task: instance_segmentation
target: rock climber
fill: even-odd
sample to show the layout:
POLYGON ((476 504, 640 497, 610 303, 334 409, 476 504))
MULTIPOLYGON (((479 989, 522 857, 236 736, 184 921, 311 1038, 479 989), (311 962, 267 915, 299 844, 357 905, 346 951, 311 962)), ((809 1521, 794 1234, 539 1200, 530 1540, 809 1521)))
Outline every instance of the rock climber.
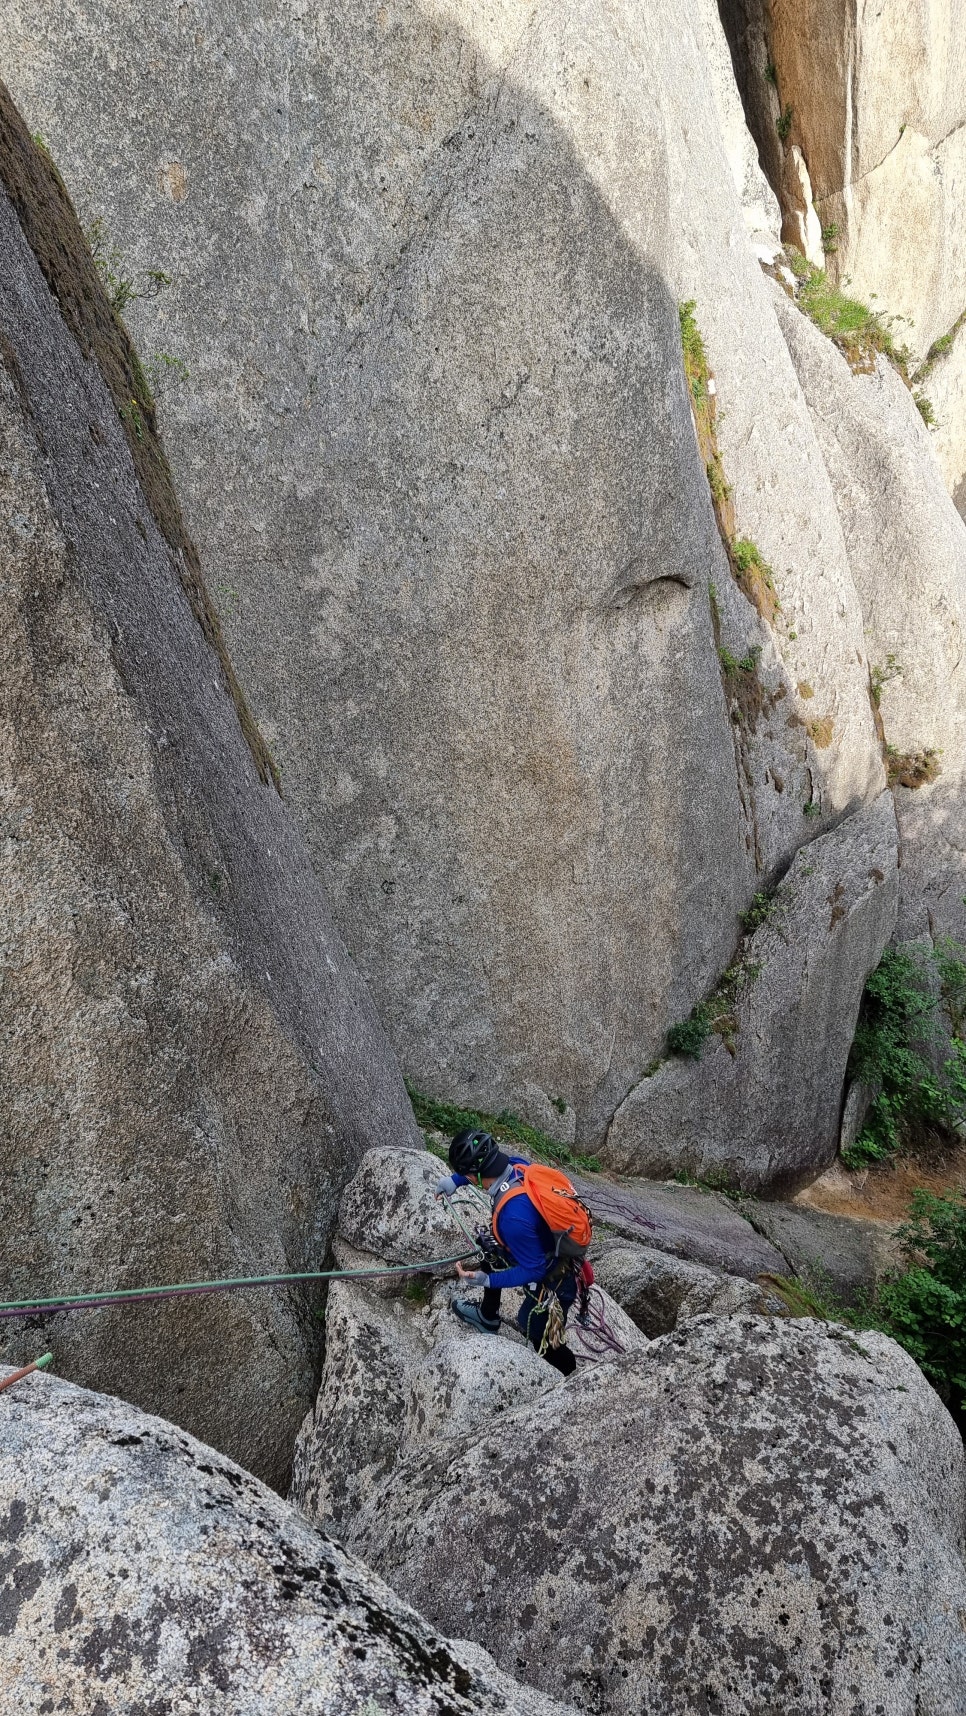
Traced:
POLYGON ((475 1183, 488 1193, 491 1204, 491 1237, 483 1249, 488 1269, 470 1270, 457 1263, 456 1272, 463 1281, 484 1288, 481 1303, 463 1299, 453 1302, 454 1313, 466 1324, 486 1334, 499 1334, 502 1289, 519 1287, 525 1290, 523 1303, 517 1315, 517 1325, 532 1345, 565 1376, 577 1367, 573 1352, 564 1344, 549 1344, 546 1340, 554 1295, 565 1320, 578 1294, 578 1269, 560 1258, 552 1230, 528 1195, 506 1195, 523 1182, 523 1170, 531 1166, 524 1158, 506 1155, 488 1132, 467 1128, 457 1134, 449 1145, 448 1158, 453 1172, 437 1181, 436 1197, 449 1196, 461 1186, 475 1183), (499 1205, 498 1231, 495 1216, 499 1205))

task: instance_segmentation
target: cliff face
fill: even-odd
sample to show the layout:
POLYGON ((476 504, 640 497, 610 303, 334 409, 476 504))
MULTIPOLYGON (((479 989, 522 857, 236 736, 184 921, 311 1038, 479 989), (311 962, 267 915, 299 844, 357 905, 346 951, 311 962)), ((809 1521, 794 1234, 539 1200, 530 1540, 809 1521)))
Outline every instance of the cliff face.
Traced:
MULTIPOLYGON (((271 780, 271 761, 238 692, 176 503, 133 351, 110 309, 62 185, 0 88, 0 556, 2 567, 2 767, 4 841, 2 1166, 3 1296, 29 1298, 230 1274, 320 1268, 340 1187, 367 1146, 416 1136, 401 1080, 365 992, 334 930, 302 843, 271 780)), ((28 1344, 49 1339, 60 1371, 117 1391, 204 1435, 277 1484, 284 1479, 293 1432, 314 1385, 318 1345, 310 1300, 280 1295, 185 1302, 33 1321, 28 1344)), ((3 1324, 5 1349, 23 1351, 23 1325, 3 1324)))
MULTIPOLYGON (((875 551, 851 510, 850 485, 764 260, 775 259, 780 224, 741 109, 749 111, 749 69, 739 91, 716 7, 683 2, 387 5, 362 25, 329 4, 274 20, 269 31, 256 4, 202 12, 170 2, 141 16, 116 0, 85 7, 17 0, 0 22, 0 51, 86 214, 105 222, 136 280, 152 267, 172 275, 174 285, 127 311, 143 351, 175 355, 191 378, 164 402, 166 434, 238 667, 325 880, 337 921, 374 992, 391 1039, 413 1080, 440 1094, 508 1108, 625 1160, 650 1160, 650 1106, 668 1027, 745 969, 738 915, 756 892, 780 886, 797 852, 846 821, 871 814, 877 832, 863 878, 854 878, 854 914, 803 889, 794 921, 824 971, 836 1013, 826 1038, 827 1085, 787 1072, 806 1015, 807 960, 773 968, 778 1005, 729 1046, 737 1082, 708 1115, 695 1068, 675 1063, 674 1151, 700 1133, 704 1162, 754 1158, 756 1183, 797 1177, 835 1151, 839 1069, 845 1064, 863 979, 896 924, 896 838, 869 680, 889 627, 873 624, 868 587, 875 551), (678 307, 693 301, 708 367, 683 379, 678 307), (857 881, 891 878, 870 918, 857 881), (747 1092, 771 1092, 751 1139, 747 1092), (787 1143, 783 1109, 801 1109, 803 1139, 787 1143)), ((908 627, 939 625, 944 602, 961 600, 960 522, 944 513, 907 587, 908 627)), ((916 809, 947 844, 944 875, 955 875, 958 775, 923 788, 916 809)), ((909 911, 921 920, 949 880, 924 882, 909 911)), ((765 167, 784 183, 785 151, 774 122, 765 167)), ((959 690, 934 715, 958 729, 959 690)), ((886 525, 889 566, 909 559, 886 525)))
POLYGON ((763 162, 782 198, 788 236, 808 213, 797 208, 793 164, 797 158, 805 168, 814 213, 811 226, 818 261, 860 298, 899 318, 896 334, 929 369, 924 383, 937 417, 936 445, 947 483, 962 509, 966 494, 966 340, 957 336, 966 305, 966 55, 960 11, 954 0, 919 7, 892 0, 871 8, 854 0, 722 0, 722 8, 763 162))

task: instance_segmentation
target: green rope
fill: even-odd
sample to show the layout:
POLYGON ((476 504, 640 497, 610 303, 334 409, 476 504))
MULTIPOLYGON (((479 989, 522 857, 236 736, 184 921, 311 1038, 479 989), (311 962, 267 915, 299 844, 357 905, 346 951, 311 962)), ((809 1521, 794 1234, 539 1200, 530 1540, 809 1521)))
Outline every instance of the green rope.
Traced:
POLYGON ((476 1254, 476 1250, 453 1257, 372 1269, 329 1270, 183 1283, 157 1287, 111 1291, 44 1299, 0 1303, 0 1318, 22 1318, 27 1316, 121 1304, 137 1303, 181 1295, 198 1294, 323 1280, 376 1278, 401 1274, 428 1273, 436 1269, 467 1261, 476 1254))

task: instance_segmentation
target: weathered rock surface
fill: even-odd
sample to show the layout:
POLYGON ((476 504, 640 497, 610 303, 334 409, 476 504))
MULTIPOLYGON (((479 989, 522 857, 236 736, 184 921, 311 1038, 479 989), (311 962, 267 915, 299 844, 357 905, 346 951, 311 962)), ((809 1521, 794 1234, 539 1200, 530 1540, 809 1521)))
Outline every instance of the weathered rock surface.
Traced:
POLYGON ((818 1290, 848 1304, 870 1291, 885 1274, 898 1267, 902 1261, 889 1225, 831 1214, 792 1203, 749 1200, 744 1208, 757 1227, 781 1249, 788 1262, 788 1273, 801 1278, 818 1290))
POLYGON ((15 0, 0 20, 0 45, 20 97, 92 217, 102 215, 133 270, 161 266, 177 281, 171 292, 130 307, 141 344, 185 358, 193 379, 164 404, 176 469, 223 602, 231 641, 330 889, 338 918, 415 1083, 558 1126, 557 1098, 578 1138, 598 1141, 619 1103, 726 960, 757 874, 781 871, 806 833, 802 805, 815 801, 827 823, 878 792, 883 777, 870 710, 859 606, 815 433, 748 240, 746 213, 773 221, 737 114, 714 9, 665 0, 600 8, 593 0, 385 6, 362 25, 333 4, 291 10, 268 31, 255 0, 201 14, 168 0, 153 10, 15 0), (739 526, 773 566, 784 618, 774 634, 729 583, 681 386, 676 302, 695 297, 723 409, 722 443, 739 526), (725 646, 739 657, 758 646, 771 700, 771 736, 735 750, 735 722, 719 688, 708 580, 721 592, 725 646))
MULTIPOLYGON (((401 1153, 392 1147, 377 1147, 367 1152, 343 1193, 339 1204, 338 1229, 339 1238, 360 1252, 374 1253, 390 1264, 466 1255, 468 1247, 467 1235, 454 1216, 449 1200, 435 1198, 434 1187, 449 1170, 440 1158, 426 1151, 401 1153)), ((474 1195, 464 1188, 455 1204, 472 1231, 489 1207, 488 1200, 478 1197, 479 1209, 470 1201, 474 1195)))
POLYGON ((291 1495, 310 1518, 342 1537, 351 1535, 353 1518, 395 1468, 403 1452, 424 1443, 470 1434, 490 1419, 511 1412, 561 1383, 560 1375, 521 1340, 475 1334, 458 1323, 451 1311, 452 1287, 439 1287, 425 1305, 401 1295, 386 1299, 354 1283, 335 1282, 326 1309, 326 1360, 317 1400, 300 1431, 296 1445, 291 1495))
POLYGON ((635 1088, 614 1117, 602 1154, 607 1163, 625 1171, 631 1166, 661 1176, 682 1163, 699 1178, 722 1172, 747 1190, 794 1184, 833 1159, 838 1146, 843 1082, 864 984, 896 926, 898 863, 895 811, 891 795, 885 792, 871 809, 859 811, 799 852, 776 893, 766 919, 747 939, 741 954, 746 974, 719 1035, 713 1033, 699 1060, 673 1056, 635 1088))
POLYGON ((478 1644, 464 1650, 429 1627, 379 1580, 246 1472, 173 1426, 108 1397, 36 1375, 5 1393, 0 1448, 0 1538, 3 1542, 0 1648, 4 1708, 31 1716, 57 1709, 71 1716, 139 1716, 150 1710, 181 1716, 371 1716, 384 1709, 405 1716, 465 1716, 492 1711, 514 1716, 567 1716, 561 1706, 505 1677, 478 1644))
POLYGON ((696 35, 709 73, 710 85, 717 112, 722 142, 738 195, 746 228, 753 244, 763 256, 773 257, 781 247, 781 212, 779 204, 763 169, 747 121, 735 76, 728 43, 716 0, 699 0, 696 35))
MULTIPOLYGON (((857 0, 720 0, 746 108, 766 172, 782 198, 785 236, 804 249, 788 167, 796 155, 808 175, 818 247, 816 256, 850 292, 888 315, 904 318, 894 332, 922 360, 936 341, 953 332, 966 307, 966 66, 960 9, 953 0, 918 7, 892 0, 870 7, 857 0), (777 129, 781 114, 788 115, 784 143, 777 129)), ((937 413, 937 447, 949 490, 962 502, 966 475, 966 417, 962 409, 966 375, 966 339, 958 336, 932 367, 925 383, 937 413)))
POLYGON ((786 1273, 787 1263, 780 1251, 754 1229, 739 1212, 734 1202, 719 1194, 684 1185, 594 1175, 590 1177, 572 1176, 579 1192, 591 1210, 599 1231, 605 1229, 634 1243, 652 1247, 667 1254, 707 1266, 713 1270, 753 1280, 761 1273, 786 1273))
POLYGON ((898 936, 908 940, 941 933, 966 934, 966 674, 966 525, 944 488, 928 433, 907 387, 887 362, 879 362, 874 374, 854 375, 844 357, 775 285, 774 298, 779 319, 813 418, 834 493, 862 606, 870 661, 882 676, 879 713, 899 778, 895 794, 903 847, 898 936), (929 758, 938 775, 917 787, 902 786, 902 764, 912 765, 929 758))
POLYGON ((889 1340, 820 1323, 704 1316, 611 1366, 578 1374, 502 1420, 492 1419, 463 1438, 412 1449, 351 1519, 351 1543, 442 1627, 460 1627, 548 1692, 565 1692, 584 1711, 759 1716, 763 1709, 949 1716, 966 1709, 966 1570, 963 1563, 964 1452, 952 1421, 911 1360, 889 1340))
POLYGON ((680 1323, 702 1314, 721 1316, 743 1313, 756 1314, 763 1310, 763 1292, 752 1282, 738 1277, 722 1275, 693 1262, 688 1262, 650 1248, 620 1240, 605 1239, 595 1242, 591 1255, 597 1281, 601 1284, 649 1338, 669 1333, 680 1323))
MULTIPOLYGON (((4 864, 0 1185, 4 1296, 9 1299, 322 1266, 341 1188, 370 1143, 418 1138, 398 1071, 362 984, 335 932, 301 838, 267 774, 268 761, 234 684, 123 331, 113 319, 65 195, 0 89, 0 576, 2 580, 2 817, 4 864)), ((48 1318, 26 1344, 50 1343, 60 1370, 163 1411, 277 1483, 284 1482, 296 1427, 315 1391, 318 1343, 309 1299, 273 1292, 48 1318)), ((4 1350, 22 1353, 22 1329, 3 1323, 4 1350)))

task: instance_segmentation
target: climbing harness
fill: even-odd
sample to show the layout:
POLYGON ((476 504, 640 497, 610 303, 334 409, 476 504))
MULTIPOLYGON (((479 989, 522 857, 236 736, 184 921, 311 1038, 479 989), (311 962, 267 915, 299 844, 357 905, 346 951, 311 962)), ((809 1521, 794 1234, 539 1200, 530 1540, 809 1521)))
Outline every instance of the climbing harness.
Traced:
POLYGON ((138 1304, 175 1297, 335 1279, 369 1279, 404 1274, 421 1274, 468 1260, 476 1251, 453 1257, 372 1269, 315 1271, 174 1284, 157 1287, 104 1292, 55 1298, 0 1303, 0 1318, 11 1319, 53 1314, 57 1312, 101 1308, 111 1305, 138 1304))

